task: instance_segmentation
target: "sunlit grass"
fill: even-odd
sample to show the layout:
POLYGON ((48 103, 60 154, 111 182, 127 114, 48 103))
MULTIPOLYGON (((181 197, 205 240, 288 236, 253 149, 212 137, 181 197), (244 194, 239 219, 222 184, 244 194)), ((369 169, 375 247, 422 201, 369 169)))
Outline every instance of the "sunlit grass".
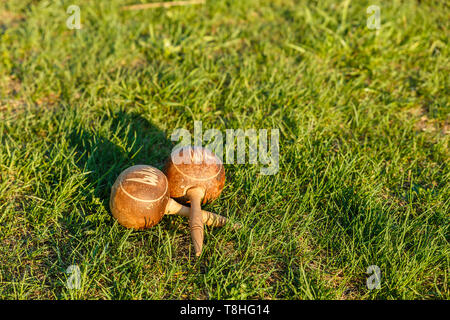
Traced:
POLYGON ((448 6, 439 1, 338 1, 291 1, 287 0, 207 1, 207 5, 128 12, 119 11, 126 1, 4 1, 0 3, 0 275, 0 297, 4 299, 424 299, 448 299, 449 242, 449 97, 448 6), (202 120, 204 129, 280 129, 280 171, 274 176, 262 176, 258 165, 226 165, 226 186, 220 198, 205 208, 241 222, 243 229, 219 228, 206 230, 203 256, 195 260, 186 219, 166 216, 158 226, 145 231, 130 231, 117 224, 108 211, 109 191, 119 173, 129 166, 145 163, 161 168, 174 143, 169 138, 177 127, 193 131, 194 120, 202 120), (68 5, 80 5, 82 30, 69 30, 66 25, 68 5), (368 30, 366 7, 375 3, 381 7, 381 29, 368 30), (381 289, 370 291, 366 285, 368 266, 377 265, 382 272, 381 289), (81 271, 81 289, 68 290, 65 271, 71 265, 78 265, 81 271))

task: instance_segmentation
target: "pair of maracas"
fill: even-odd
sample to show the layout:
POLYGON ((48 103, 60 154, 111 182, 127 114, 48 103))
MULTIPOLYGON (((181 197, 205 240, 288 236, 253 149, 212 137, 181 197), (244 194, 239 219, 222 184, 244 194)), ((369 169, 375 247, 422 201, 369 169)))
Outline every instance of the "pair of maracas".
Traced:
POLYGON ((200 255, 202 251, 204 235, 204 224, 211 226, 224 226, 227 222, 227 218, 201 209, 201 205, 218 197, 223 189, 225 180, 224 166, 220 159, 207 149, 200 147, 184 147, 174 150, 166 162, 163 172, 149 165, 139 165, 133 166, 123 171, 116 180, 111 190, 110 205, 111 212, 121 225, 128 228, 143 229, 151 227, 159 223, 165 214, 175 214, 189 217, 189 226, 196 256, 200 255), (177 202, 191 205, 190 209, 181 205, 177 202))

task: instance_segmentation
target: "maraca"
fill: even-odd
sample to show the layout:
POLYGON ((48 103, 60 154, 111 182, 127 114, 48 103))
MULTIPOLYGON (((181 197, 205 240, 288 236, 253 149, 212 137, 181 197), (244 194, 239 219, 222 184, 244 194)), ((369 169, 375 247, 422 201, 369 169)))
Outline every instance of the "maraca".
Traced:
MULTIPOLYGON (((160 170, 148 165, 137 165, 124 170, 117 178, 111 190, 110 207, 112 214, 118 221, 122 225, 127 228, 139 229, 143 229, 151 227, 159 223, 165 214, 175 214, 190 217, 189 208, 182 206, 169 197, 169 190, 167 178, 160 170)), ((206 211, 201 211, 201 219, 206 225, 213 226, 222 226, 228 221, 225 217, 206 211)))
POLYGON ((191 207, 189 223, 196 256, 200 255, 203 247, 204 231, 202 215, 201 204, 213 200, 219 196, 224 186, 225 178, 224 166, 220 159, 209 150, 201 147, 186 147, 175 149, 167 161, 164 170, 169 182, 169 196, 182 203, 190 203, 191 207))

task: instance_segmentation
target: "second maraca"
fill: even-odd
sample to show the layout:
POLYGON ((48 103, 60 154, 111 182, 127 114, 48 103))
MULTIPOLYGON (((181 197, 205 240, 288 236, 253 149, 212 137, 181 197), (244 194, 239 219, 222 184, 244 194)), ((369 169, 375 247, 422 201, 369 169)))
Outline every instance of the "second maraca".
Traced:
POLYGON ((213 200, 219 196, 224 186, 225 180, 224 166, 220 159, 209 150, 201 147, 189 147, 189 146, 174 150, 166 163, 164 170, 169 182, 169 193, 172 198, 182 203, 190 203, 191 205, 189 222, 195 253, 199 257, 202 251, 204 235, 204 230, 201 211, 201 204, 213 200))

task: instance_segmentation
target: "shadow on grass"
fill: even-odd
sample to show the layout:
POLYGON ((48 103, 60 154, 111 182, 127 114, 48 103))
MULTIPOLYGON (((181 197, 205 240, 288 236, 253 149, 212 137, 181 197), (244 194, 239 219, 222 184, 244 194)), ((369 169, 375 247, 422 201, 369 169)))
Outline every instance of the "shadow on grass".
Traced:
POLYGON ((105 135, 103 135, 94 128, 90 128, 82 127, 75 130, 70 133, 70 144, 74 147, 78 154, 77 165, 82 171, 89 172, 89 181, 95 196, 102 199, 106 207, 108 206, 109 196, 110 190, 115 180, 122 171, 131 166, 139 164, 147 164, 161 169, 173 146, 172 142, 166 138, 164 132, 138 114, 130 113, 120 111, 113 115, 113 119, 105 135))

